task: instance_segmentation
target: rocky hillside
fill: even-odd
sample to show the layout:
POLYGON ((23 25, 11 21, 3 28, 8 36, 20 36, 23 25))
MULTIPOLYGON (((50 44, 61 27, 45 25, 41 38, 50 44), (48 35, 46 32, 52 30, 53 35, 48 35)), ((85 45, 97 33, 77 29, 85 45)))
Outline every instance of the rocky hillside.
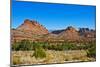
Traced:
POLYGON ((80 38, 78 31, 74 28, 70 26, 66 28, 65 31, 62 32, 58 34, 58 37, 65 40, 79 40, 80 38))
POLYGON ((23 24, 22 24, 16 29, 18 30, 26 32, 29 32, 33 34, 38 34, 39 35, 44 34, 48 34, 48 30, 43 26, 41 25, 37 22, 33 20, 31 21, 27 19, 26 19, 23 24))
POLYGON ((37 38, 37 34, 39 37, 41 35, 48 34, 49 33, 47 29, 43 26, 41 25, 37 22, 33 20, 32 21, 27 19, 23 22, 25 23, 22 23, 19 27, 15 29, 11 29, 11 39, 12 43, 14 41, 19 41, 25 39, 31 40, 33 41, 37 38))
POLYGON ((96 36, 96 31, 92 29, 86 28, 81 28, 78 30, 77 31, 74 27, 70 26, 68 27, 67 28, 62 30, 58 30, 52 31, 52 34, 56 34, 58 39, 60 39, 70 41, 77 41, 75 40, 80 41, 84 41, 82 40, 87 41, 95 40, 96 36))
POLYGON ((43 26, 41 25, 36 21, 32 20, 33 21, 26 19, 19 27, 15 29, 11 29, 11 39, 12 43, 15 41, 20 41, 24 39, 26 39, 34 41, 51 41, 49 42, 54 41, 54 42, 57 41, 55 42, 62 41, 60 42, 65 41, 74 41, 78 40, 76 41, 85 40, 90 41, 91 40, 95 40, 96 36, 95 30, 90 30, 87 28, 81 28, 78 30, 77 31, 74 27, 70 26, 65 29, 52 31, 50 34, 47 29, 43 26))

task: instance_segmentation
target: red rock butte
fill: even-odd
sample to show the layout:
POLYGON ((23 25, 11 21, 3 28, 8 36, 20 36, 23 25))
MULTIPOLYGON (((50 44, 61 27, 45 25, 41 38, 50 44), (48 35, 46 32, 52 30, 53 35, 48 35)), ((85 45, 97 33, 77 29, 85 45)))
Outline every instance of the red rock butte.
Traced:
POLYGON ((39 35, 44 34, 48 34, 49 33, 47 29, 41 25, 36 21, 33 20, 31 21, 27 19, 26 19, 23 24, 22 24, 16 29, 18 30, 26 32, 31 32, 33 34, 38 34, 39 35))

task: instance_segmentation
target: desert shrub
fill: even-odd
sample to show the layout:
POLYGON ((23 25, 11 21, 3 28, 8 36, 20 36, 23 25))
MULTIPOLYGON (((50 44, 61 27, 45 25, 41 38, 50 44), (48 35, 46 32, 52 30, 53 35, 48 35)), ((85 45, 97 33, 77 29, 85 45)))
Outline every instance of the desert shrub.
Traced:
POLYGON ((94 57, 95 59, 96 55, 96 46, 94 44, 92 47, 87 50, 87 56, 90 57, 94 57))
POLYGON ((22 50, 35 50, 35 49, 40 47, 46 50, 55 50, 59 51, 64 50, 85 50, 90 49, 94 44, 95 46, 95 44, 94 40, 93 42, 85 43, 86 42, 82 43, 81 43, 77 45, 77 43, 65 42, 61 43, 57 43, 43 42, 32 42, 28 40, 22 40, 22 41, 14 43, 12 46, 12 50, 17 50, 15 51, 22 50))
POLYGON ((19 50, 19 44, 18 43, 14 43, 13 45, 12 43, 12 50, 15 50, 13 51, 17 50, 16 51, 19 50))
POLYGON ((46 57, 46 53, 44 49, 39 47, 40 48, 36 48, 33 54, 33 56, 35 56, 37 58, 45 58, 46 57))
POLYGON ((36 49, 34 48, 40 47, 39 44, 38 44, 34 42, 32 42, 32 46, 34 51, 36 49))
POLYGON ((16 50, 16 51, 20 50, 24 51, 22 50, 32 50, 33 48, 33 47, 32 43, 28 40, 22 40, 22 41, 14 43, 13 45, 12 43, 12 50, 16 50))
POLYGON ((13 65, 21 64, 20 57, 18 56, 13 56, 12 63, 13 61, 13 65))
POLYGON ((41 46, 46 50, 48 49, 50 45, 47 43, 45 43, 41 46))
POLYGON ((30 50, 31 44, 29 40, 22 40, 19 44, 20 51, 21 50, 30 50))

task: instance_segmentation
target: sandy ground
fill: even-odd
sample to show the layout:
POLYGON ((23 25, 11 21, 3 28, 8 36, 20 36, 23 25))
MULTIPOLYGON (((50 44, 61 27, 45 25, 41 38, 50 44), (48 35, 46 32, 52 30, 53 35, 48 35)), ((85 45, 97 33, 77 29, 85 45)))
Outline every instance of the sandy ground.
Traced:
POLYGON ((78 62, 91 61, 95 61, 95 58, 91 58, 87 57, 87 54, 85 50, 74 50, 62 51, 48 50, 46 52, 46 57, 42 59, 36 59, 35 56, 33 56, 34 51, 12 51, 12 64, 17 65, 22 64, 22 65, 37 64, 45 64, 58 63, 73 62, 78 62))

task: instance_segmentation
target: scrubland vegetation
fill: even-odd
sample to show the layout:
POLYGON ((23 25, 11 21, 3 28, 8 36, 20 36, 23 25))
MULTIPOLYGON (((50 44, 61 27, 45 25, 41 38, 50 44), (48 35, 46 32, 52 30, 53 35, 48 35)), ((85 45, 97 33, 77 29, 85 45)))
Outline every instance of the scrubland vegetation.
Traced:
POLYGON ((23 41, 13 43, 12 46, 12 51, 13 49, 12 56, 12 60, 14 65, 19 64, 33 64, 44 63, 42 64, 49 63, 64 63, 66 60, 66 62, 68 61, 75 62, 76 60, 79 61, 95 61, 96 53, 96 46, 95 41, 93 41, 85 43, 85 42, 80 43, 76 43, 66 42, 58 43, 54 42, 56 43, 52 42, 54 43, 46 42, 32 42, 28 40, 21 40, 23 41))

